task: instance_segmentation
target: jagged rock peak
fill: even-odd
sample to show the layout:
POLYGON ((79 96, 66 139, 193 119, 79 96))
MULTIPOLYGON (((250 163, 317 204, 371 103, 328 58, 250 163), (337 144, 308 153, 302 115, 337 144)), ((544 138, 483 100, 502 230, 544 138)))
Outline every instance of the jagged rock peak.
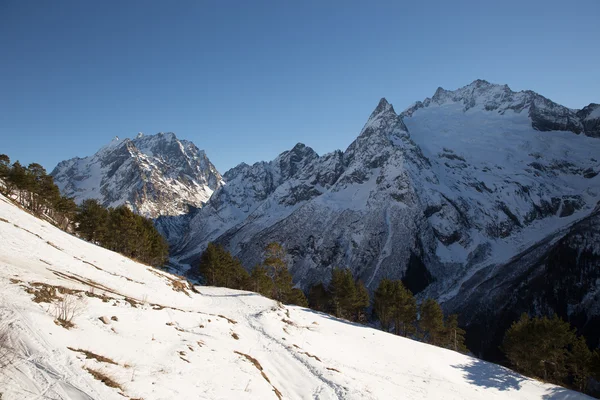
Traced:
POLYGON ((392 112, 390 113, 396 114, 394 109, 392 105, 388 102, 386 98, 381 98, 377 106, 373 112, 371 116, 376 115, 383 113, 387 113, 392 112))
POLYGON ((93 155, 83 158, 76 158, 59 163, 52 173, 54 179, 62 193, 80 202, 90 198, 96 199, 106 206, 113 207, 126 204, 138 213, 154 218, 160 215, 177 215, 187 212, 190 207, 202 207, 216 189, 222 185, 222 177, 203 151, 198 149, 192 142, 178 139, 173 132, 161 133, 154 135, 145 135, 139 134, 133 139, 126 138, 122 140, 115 138, 93 155))

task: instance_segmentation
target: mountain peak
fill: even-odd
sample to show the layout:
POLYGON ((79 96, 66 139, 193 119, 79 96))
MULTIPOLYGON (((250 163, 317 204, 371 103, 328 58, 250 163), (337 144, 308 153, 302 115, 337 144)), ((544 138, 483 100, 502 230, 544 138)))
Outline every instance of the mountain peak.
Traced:
POLYGON ((388 102, 386 98, 381 98, 377 106, 373 112, 371 116, 380 115, 378 114, 386 113, 390 112, 395 114, 395 111, 392 105, 388 102))
POLYGON ((154 218, 160 215, 176 215, 188 212, 189 206, 201 207, 221 184, 222 178, 204 152, 200 150, 191 142, 178 140, 173 132, 161 133, 146 136, 140 133, 133 139, 126 138, 122 140, 116 138, 93 155, 88 157, 59 163, 51 174, 62 193, 75 198, 76 203, 91 198, 98 199, 104 206, 111 207, 127 204, 137 213, 154 218))

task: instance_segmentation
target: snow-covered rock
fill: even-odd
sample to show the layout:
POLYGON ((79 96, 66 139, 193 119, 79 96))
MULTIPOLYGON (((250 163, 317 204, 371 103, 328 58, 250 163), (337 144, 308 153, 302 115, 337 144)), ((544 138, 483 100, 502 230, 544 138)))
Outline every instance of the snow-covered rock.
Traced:
POLYGON ((106 206, 113 207, 127 203, 135 212, 154 218, 160 215, 180 215, 188 212, 190 206, 201 207, 222 183, 221 176, 204 152, 188 141, 179 139, 171 132, 147 136, 138 133, 137 138, 120 140, 116 138, 92 156, 67 160, 58 164, 51 174, 63 194, 74 198, 78 203, 90 198, 97 199, 106 206))

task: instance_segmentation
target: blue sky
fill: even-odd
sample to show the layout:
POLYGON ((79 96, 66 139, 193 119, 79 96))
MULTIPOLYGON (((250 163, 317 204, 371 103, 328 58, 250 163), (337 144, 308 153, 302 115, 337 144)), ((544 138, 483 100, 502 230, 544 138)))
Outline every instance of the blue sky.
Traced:
POLYGON ((600 100, 600 23, 600 1, 428 1, 424 2, 372 1, 132 1, 41 1, 1 0, 0 11, 0 152, 26 163, 41 162, 49 171, 62 159, 92 154, 115 136, 132 138, 139 132, 171 131, 203 148, 221 173, 241 162, 267 161, 301 141, 321 153, 346 148, 358 133, 381 97, 386 97, 398 111, 433 94, 438 86, 453 90, 478 78, 509 85, 513 90, 532 89, 561 104, 577 109, 600 100))

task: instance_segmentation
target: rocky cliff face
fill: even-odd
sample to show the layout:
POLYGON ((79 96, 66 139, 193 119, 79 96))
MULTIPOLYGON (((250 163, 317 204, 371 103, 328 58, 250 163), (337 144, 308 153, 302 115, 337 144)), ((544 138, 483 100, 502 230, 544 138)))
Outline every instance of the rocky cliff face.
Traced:
POLYGON ((585 335, 591 348, 598 347, 600 336, 600 205, 588 216, 571 225, 552 234, 515 256, 508 262, 502 265, 492 264, 480 270, 460 286, 458 294, 444 305, 449 312, 460 312, 462 322, 467 328, 467 341, 471 350, 487 359, 500 360, 502 356, 499 349, 505 331, 523 312, 533 315, 546 315, 555 313, 578 328, 579 334, 585 335))
POLYGON ((76 158, 59 163, 51 174, 63 194, 74 197, 77 203, 89 198, 98 199, 103 205, 112 207, 127 204, 137 213, 154 218, 160 215, 178 215, 188 212, 190 206, 201 207, 222 183, 222 178, 204 152, 188 141, 180 140, 172 133, 161 133, 150 136, 139 135, 134 139, 115 139, 92 156, 84 158, 76 158))

